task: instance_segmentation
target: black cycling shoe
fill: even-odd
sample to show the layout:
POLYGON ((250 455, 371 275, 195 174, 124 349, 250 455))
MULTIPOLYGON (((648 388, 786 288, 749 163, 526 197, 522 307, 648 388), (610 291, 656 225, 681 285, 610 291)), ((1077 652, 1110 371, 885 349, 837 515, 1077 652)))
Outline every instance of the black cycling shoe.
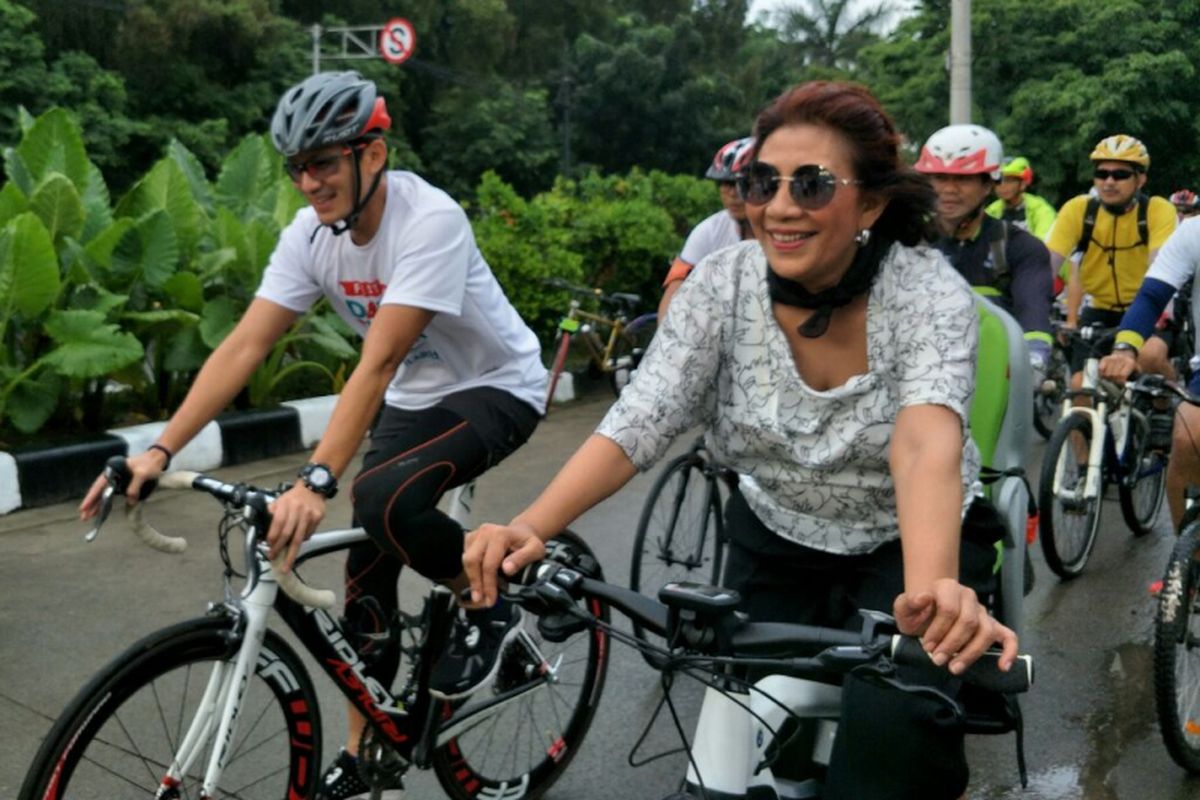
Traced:
POLYGON ((357 758, 349 754, 345 749, 341 749, 337 757, 329 766, 322 777, 315 796, 315 800, 344 800, 351 797, 369 794, 370 788, 360 773, 357 758))
POLYGON ((469 695, 488 683, 495 677, 500 665, 500 657, 505 645, 519 634, 522 614, 520 607, 508 602, 502 602, 493 608, 462 613, 456 621, 446 649, 433 667, 429 692, 434 697, 447 700, 455 700, 469 695))

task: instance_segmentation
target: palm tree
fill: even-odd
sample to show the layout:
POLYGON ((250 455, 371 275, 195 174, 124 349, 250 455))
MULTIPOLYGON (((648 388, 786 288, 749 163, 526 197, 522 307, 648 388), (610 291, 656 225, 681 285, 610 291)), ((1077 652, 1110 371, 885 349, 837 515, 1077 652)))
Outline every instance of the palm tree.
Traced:
POLYGON ((783 37, 801 44, 804 64, 846 69, 851 66, 859 50, 866 45, 878 39, 879 30, 892 14, 893 6, 886 0, 882 0, 852 15, 849 6, 856 0, 797 0, 792 4, 783 6, 774 14, 783 37))

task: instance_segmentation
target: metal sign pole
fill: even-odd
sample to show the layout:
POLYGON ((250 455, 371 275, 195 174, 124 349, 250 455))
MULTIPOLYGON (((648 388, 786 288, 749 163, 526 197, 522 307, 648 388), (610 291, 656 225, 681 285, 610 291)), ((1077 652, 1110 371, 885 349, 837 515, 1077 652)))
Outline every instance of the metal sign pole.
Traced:
POLYGON ((322 27, 318 24, 311 25, 312 49, 312 67, 314 75, 320 72, 320 40, 322 32, 322 27))

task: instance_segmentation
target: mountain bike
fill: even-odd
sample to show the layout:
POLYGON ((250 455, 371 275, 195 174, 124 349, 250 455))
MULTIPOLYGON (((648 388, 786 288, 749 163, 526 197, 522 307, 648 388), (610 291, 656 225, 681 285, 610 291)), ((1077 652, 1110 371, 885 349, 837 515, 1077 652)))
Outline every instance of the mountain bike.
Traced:
MULTIPOLYGON (((1168 560, 1157 602, 1154 630, 1154 692, 1161 736, 1172 759, 1189 772, 1200 774, 1200 613, 1200 498, 1200 488, 1189 486, 1186 493, 1186 510, 1180 522, 1177 541, 1168 560)), ((1172 393, 1190 404, 1200 405, 1200 397, 1189 393, 1181 384, 1159 380, 1151 382, 1151 391, 1172 393)))
POLYGON ((635 314, 644 303, 640 296, 630 293, 604 293, 601 289, 578 286, 559 279, 550 279, 546 284, 592 300, 603 308, 609 308, 611 316, 583 309, 583 300, 570 298, 567 312, 558 325, 547 393, 547 410, 553 398, 559 379, 566 365, 572 342, 579 339, 584 343, 590 371, 597 376, 606 375, 614 393, 618 395, 630 379, 655 332, 657 317, 655 313, 635 314))
MULTIPOLYGON (((670 582, 659 591, 658 602, 635 591, 590 578, 568 565, 544 562, 527 568, 510 583, 507 596, 517 597, 525 608, 540 606, 544 613, 562 610, 581 626, 607 630, 611 638, 650 652, 663 664, 663 705, 668 708, 688 756, 688 771, 672 800, 692 798, 751 798, 768 800, 820 798, 821 766, 827 763, 840 712, 840 682, 848 674, 897 691, 914 692, 933 700, 973 732, 999 732, 989 714, 972 711, 933 686, 946 673, 933 665, 917 639, 897 634, 891 616, 864 611, 860 630, 832 629, 793 624, 751 622, 736 609, 740 601, 737 591, 689 582, 670 582), (695 730, 689 741, 670 696, 671 677, 682 675, 708 685, 695 730), (616 610, 664 641, 664 645, 641 641, 590 615, 585 609, 591 601, 616 610), (808 743, 802 756, 815 765, 816 776, 797 781, 776 777, 772 769, 787 745, 788 759, 798 758, 792 749, 801 741, 808 743), (921 669, 919 683, 899 679, 896 665, 911 665, 921 669), (744 677, 748 668, 766 676, 755 680, 744 677)), ((1023 654, 1008 673, 998 670, 997 651, 991 650, 967 670, 961 680, 1000 700, 1004 708, 1015 708, 1016 694, 1027 691, 1033 680, 1033 658, 1023 654)))
MULTIPOLYGON (((654 481, 645 501, 639 520, 633 545, 629 587, 653 597, 664 584, 673 581, 686 581, 719 585, 726 543, 724 529, 724 501, 736 485, 736 474, 714 461, 702 435, 696 439, 689 451, 669 461, 654 481)), ((650 638, 649 632, 635 621, 633 627, 635 636, 644 642, 650 638)), ((643 654, 652 667, 662 667, 651 651, 644 649, 643 654)))
POLYGON ((1092 406, 1074 406, 1064 401, 1063 415, 1047 445, 1039 482, 1040 540, 1047 564, 1062 580, 1080 576, 1094 547, 1106 485, 1116 482, 1122 515, 1135 536, 1146 535, 1152 528, 1164 499, 1166 453, 1150 448, 1150 417, 1155 413, 1151 398, 1143 392, 1135 392, 1131 382, 1122 387, 1099 376, 1099 360, 1117 331, 1093 326, 1067 332, 1070 339, 1086 343, 1091 351, 1084 367, 1082 389, 1068 391, 1068 398, 1087 397, 1092 406))
MULTIPOLYGON (((284 573, 267 559, 264 537, 269 524, 268 503, 284 489, 269 491, 200 474, 179 472, 161 476, 160 487, 205 491, 225 506, 216 538, 224 569, 225 596, 204 615, 147 635, 103 668, 68 704, 43 741, 18 795, 19 800, 144 796, 163 798, 312 798, 321 770, 321 711, 309 672, 293 647, 266 624, 272 608, 339 689, 368 720, 359 759, 362 776, 377 797, 382 787, 397 787, 410 768, 432 769, 447 795, 456 799, 540 797, 569 764, 590 724, 604 685, 609 651, 607 628, 576 630, 568 617, 569 603, 553 613, 538 607, 527 609, 521 631, 503 653, 494 682, 465 699, 444 702, 430 694, 430 676, 454 623, 455 601, 452 591, 434 583, 422 609, 403 615, 387 634, 398 637, 402 659, 396 688, 385 686, 366 674, 361 639, 329 613, 335 594, 305 584, 296 570, 284 573)), ((369 539, 361 528, 318 532, 303 544, 296 567, 369 539)), ((551 550, 550 561, 599 578, 599 567, 583 540, 569 533, 551 550)), ((129 479, 123 457, 114 457, 105 469, 110 481, 93 539, 129 479)), ((187 541, 162 535, 143 522, 138 504, 132 521, 141 540, 165 552, 181 552, 187 541)), ((596 599, 579 611, 606 623, 609 611, 596 599)))

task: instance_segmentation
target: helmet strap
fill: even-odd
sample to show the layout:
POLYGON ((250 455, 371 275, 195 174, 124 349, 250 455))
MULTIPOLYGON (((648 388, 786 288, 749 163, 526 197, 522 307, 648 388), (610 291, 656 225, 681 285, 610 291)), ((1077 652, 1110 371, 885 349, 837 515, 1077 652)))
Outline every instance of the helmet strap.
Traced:
POLYGON ((382 169, 377 172, 365 194, 360 197, 361 186, 360 173, 361 155, 359 149, 352 147, 353 168, 352 173, 352 183, 355 202, 349 214, 339 222, 331 223, 329 226, 335 237, 355 228, 364 210, 377 189, 383 175, 386 170, 382 169))
POLYGON ((955 238, 966 239, 972 234, 972 229, 981 219, 983 215, 990 196, 987 197, 961 220, 956 226, 953 234, 955 238))

